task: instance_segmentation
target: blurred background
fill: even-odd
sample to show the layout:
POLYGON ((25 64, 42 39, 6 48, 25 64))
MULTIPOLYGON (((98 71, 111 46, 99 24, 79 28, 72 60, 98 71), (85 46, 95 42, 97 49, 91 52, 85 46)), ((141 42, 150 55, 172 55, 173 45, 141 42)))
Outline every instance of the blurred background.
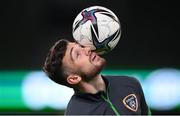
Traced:
POLYGON ((135 77, 141 82, 147 102, 153 114, 180 114, 180 47, 179 42, 180 34, 180 15, 180 9, 178 1, 162 0, 164 1, 146 0, 92 0, 15 0, 3 0, 0 4, 0 57, 0 114, 63 114, 68 102, 73 92, 71 89, 57 84, 48 79, 42 71, 42 67, 48 50, 58 38, 65 38, 72 41, 72 25, 73 21, 79 12, 83 9, 90 6, 98 5, 106 7, 113 11, 117 15, 121 22, 122 30, 122 35, 118 45, 114 49, 113 51, 104 56, 108 62, 102 74, 107 75, 129 75, 135 77))

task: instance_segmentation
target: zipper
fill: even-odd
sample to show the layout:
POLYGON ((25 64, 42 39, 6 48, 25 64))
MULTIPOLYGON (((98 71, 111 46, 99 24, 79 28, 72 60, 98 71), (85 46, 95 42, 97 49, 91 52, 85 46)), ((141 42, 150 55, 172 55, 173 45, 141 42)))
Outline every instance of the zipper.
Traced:
POLYGON ((109 104, 111 109, 113 110, 116 115, 116 116, 120 116, 119 112, 118 112, 110 100, 108 95, 108 91, 106 97, 102 94, 101 95, 102 98, 109 104))

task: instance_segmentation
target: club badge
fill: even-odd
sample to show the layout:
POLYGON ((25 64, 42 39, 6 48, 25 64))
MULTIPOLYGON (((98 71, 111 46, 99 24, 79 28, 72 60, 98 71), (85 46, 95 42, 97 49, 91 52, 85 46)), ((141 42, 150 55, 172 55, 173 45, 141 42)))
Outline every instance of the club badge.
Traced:
POLYGON ((137 98, 135 94, 129 94, 131 95, 127 95, 123 100, 124 105, 130 110, 136 112, 138 108, 138 103, 137 98))

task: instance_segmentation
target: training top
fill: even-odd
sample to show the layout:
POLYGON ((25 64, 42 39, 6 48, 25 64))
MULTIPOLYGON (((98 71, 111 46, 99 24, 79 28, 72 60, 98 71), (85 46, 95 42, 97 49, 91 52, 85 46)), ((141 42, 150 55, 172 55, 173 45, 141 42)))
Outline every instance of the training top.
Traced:
POLYGON ((68 104, 67 108, 65 112, 65 115, 135 115, 150 115, 150 111, 146 103, 143 91, 141 86, 138 80, 132 77, 124 76, 103 76, 103 80, 105 81, 106 87, 106 92, 101 91, 95 94, 86 93, 82 93, 76 90, 74 94, 68 104))

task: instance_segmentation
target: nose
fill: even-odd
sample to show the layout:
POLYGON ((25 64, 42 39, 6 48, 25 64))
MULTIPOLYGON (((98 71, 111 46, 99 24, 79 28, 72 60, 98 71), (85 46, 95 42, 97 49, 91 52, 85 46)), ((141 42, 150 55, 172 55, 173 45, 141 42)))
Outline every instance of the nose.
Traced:
POLYGON ((90 55, 91 52, 91 48, 89 47, 84 47, 85 53, 87 56, 90 55))

